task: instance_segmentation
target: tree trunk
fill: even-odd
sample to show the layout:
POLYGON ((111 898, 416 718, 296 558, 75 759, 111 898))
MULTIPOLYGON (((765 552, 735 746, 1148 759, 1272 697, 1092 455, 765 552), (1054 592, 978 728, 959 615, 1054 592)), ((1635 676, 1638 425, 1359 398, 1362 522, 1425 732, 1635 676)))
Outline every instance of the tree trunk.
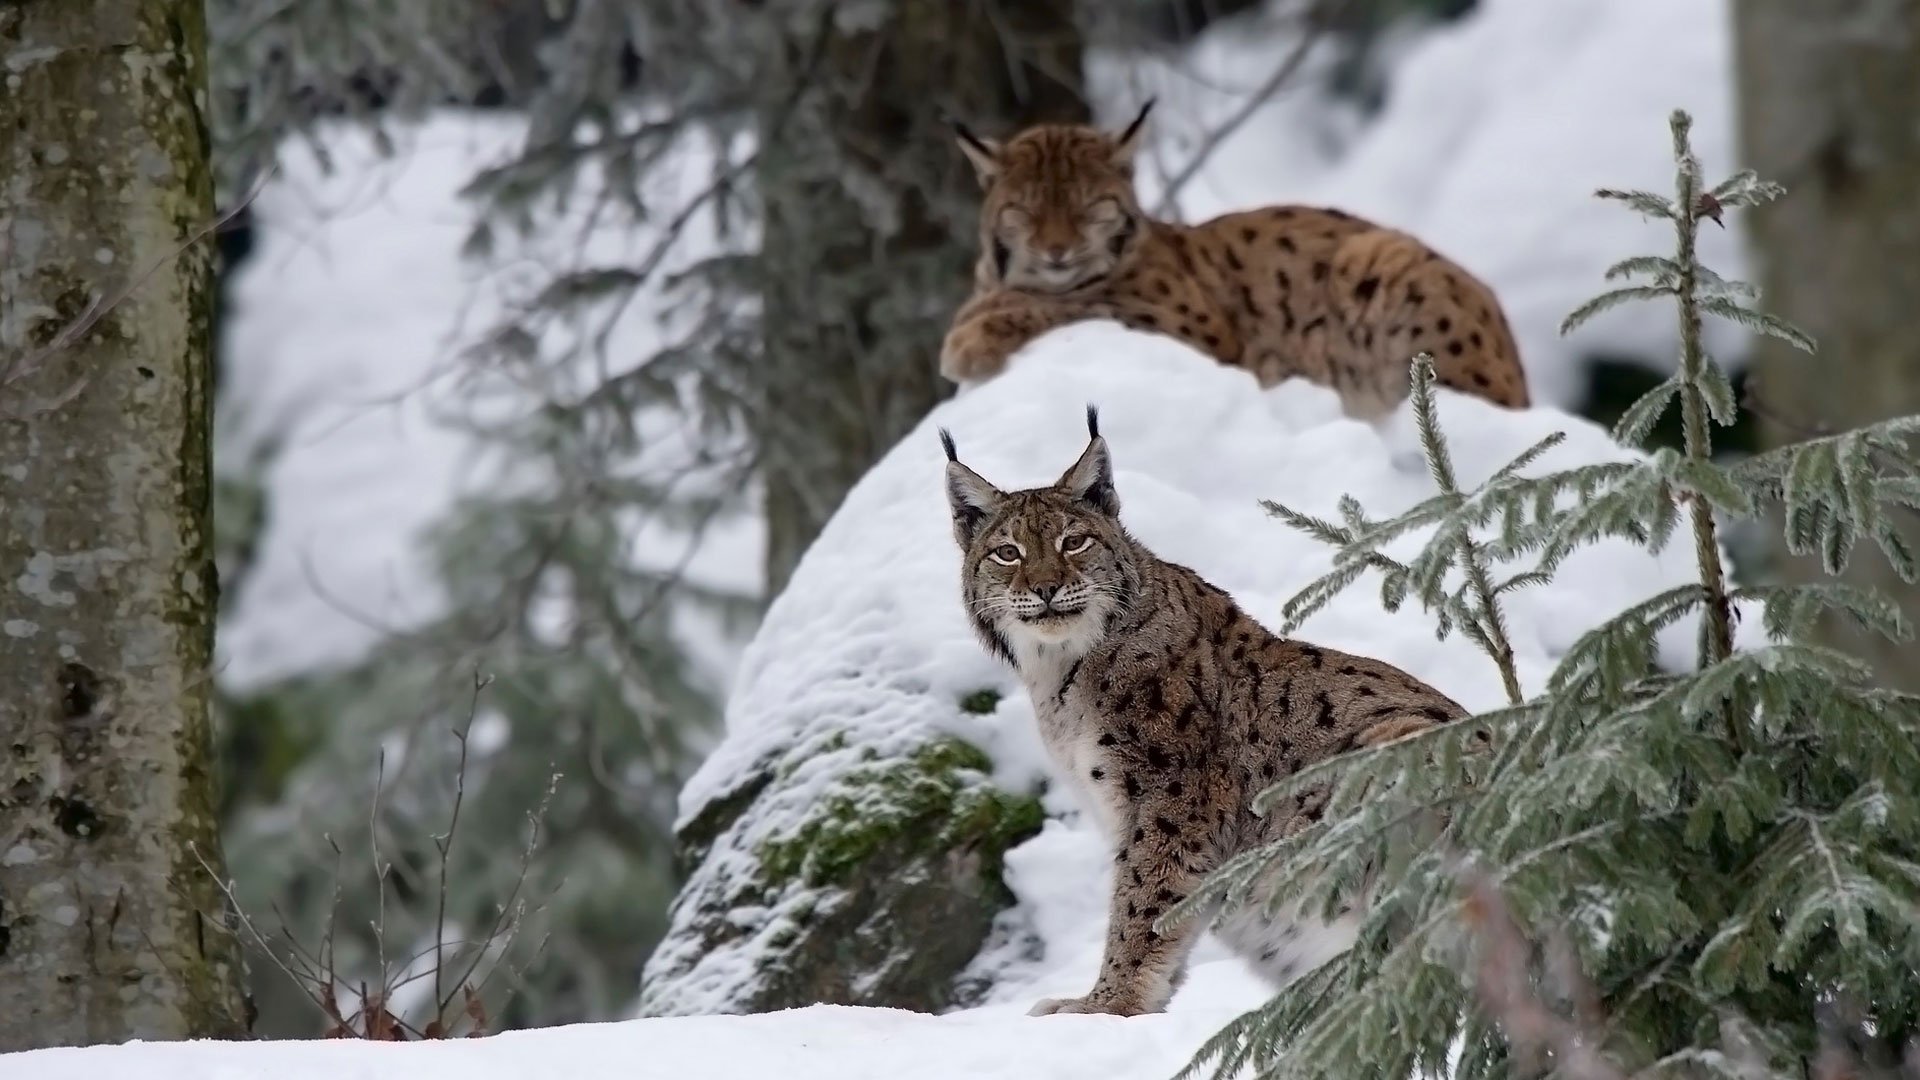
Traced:
MULTIPOLYGON (((1744 163, 1788 187, 1787 196, 1750 217, 1767 309, 1800 325, 1816 338, 1821 352, 1811 359, 1767 339, 1757 353, 1757 396, 1762 404, 1763 438, 1773 446, 1828 430, 1841 430, 1920 410, 1920 338, 1914 323, 1915 298, 1920 296, 1920 197, 1920 4, 1912 0, 1738 0, 1734 9, 1744 163)), ((1827 626, 1828 639, 1871 661, 1890 684, 1920 690, 1915 650, 1838 625, 1827 626)), ((1847 581, 1886 590, 1912 616, 1920 616, 1920 590, 1902 584, 1869 543, 1845 572, 1847 581)), ((1789 558, 1780 550, 1790 574, 1805 580, 1820 575, 1818 561, 1789 558)))
POLYGON ((214 599, 209 510, 210 241, 179 250, 213 213, 205 105, 205 29, 200 0, 19 0, 0 6, 0 539, 0 907, 0 1049, 236 1034, 242 1029, 237 949, 218 924, 224 906, 200 858, 219 868, 207 713, 214 599), (58 332, 157 265, 155 272, 69 345, 47 353, 58 332))
POLYGON ((764 397, 753 412, 766 496, 768 596, 778 593, 806 548, 853 484, 949 390, 937 372, 937 349, 951 315, 967 294, 976 241, 979 188, 941 116, 944 109, 984 134, 1003 135, 1036 120, 1086 120, 1081 90, 1081 45, 1070 0, 1025 0, 984 6, 947 0, 898 0, 862 6, 864 20, 813 0, 769 4, 764 15, 781 45, 767 58, 755 174, 766 212, 758 271, 764 303, 764 352, 753 378, 764 397))

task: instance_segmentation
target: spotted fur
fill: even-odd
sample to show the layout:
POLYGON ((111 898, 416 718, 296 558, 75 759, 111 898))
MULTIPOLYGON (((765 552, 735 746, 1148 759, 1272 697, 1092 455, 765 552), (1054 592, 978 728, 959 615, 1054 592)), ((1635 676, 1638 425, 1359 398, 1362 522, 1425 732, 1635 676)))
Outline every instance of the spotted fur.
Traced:
POLYGON ((1281 205, 1226 215, 1192 226, 1154 220, 1141 208, 1134 187, 1131 161, 1147 110, 1118 136, 1080 125, 1040 125, 998 144, 958 127, 959 141, 985 186, 973 295, 956 313, 941 350, 941 374, 958 383, 996 376, 1013 352, 1049 329, 1083 319, 1112 318, 1132 328, 1173 335, 1225 364, 1249 369, 1266 387, 1296 375, 1338 391, 1348 414, 1369 420, 1392 410, 1409 393, 1408 365, 1416 352, 1432 352, 1439 384, 1509 407, 1526 407, 1529 395, 1516 343, 1497 299, 1483 282, 1411 236, 1333 209, 1281 205))
MULTIPOLYGON (((1350 750, 1395 740, 1466 715, 1451 699, 1390 664, 1274 635, 1191 569, 1158 559, 1122 526, 1109 451, 1088 408, 1089 444, 1077 462, 1052 486, 1004 493, 960 462, 951 436, 941 431, 955 538, 963 552, 962 593, 971 622, 986 647, 1017 670, 1029 692, 1044 745, 1059 776, 1070 783, 1114 846, 1116 867, 1104 957, 1095 987, 1083 998, 1042 1001, 1033 1011, 1133 1014, 1162 1010, 1181 978, 1199 920, 1159 934, 1152 923, 1227 858, 1317 822, 1328 790, 1312 790, 1261 818, 1250 807, 1257 792, 1315 762, 1350 750)), ((1284 910, 1269 919, 1255 906, 1228 913, 1217 928, 1227 943, 1271 980, 1281 983, 1337 954, 1352 939, 1353 915, 1331 924, 1284 910)))

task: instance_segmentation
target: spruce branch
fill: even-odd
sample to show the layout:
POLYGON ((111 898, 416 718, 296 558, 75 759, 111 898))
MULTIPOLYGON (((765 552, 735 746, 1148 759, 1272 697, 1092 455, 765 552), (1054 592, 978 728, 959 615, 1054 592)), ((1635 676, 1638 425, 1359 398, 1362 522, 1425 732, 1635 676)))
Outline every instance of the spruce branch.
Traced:
POLYGON ((1305 589, 1288 613, 1303 616, 1377 568, 1388 610, 1417 595, 1443 636, 1457 632, 1497 656, 1503 624, 1486 616, 1501 594, 1547 580, 1570 553, 1611 536, 1655 550, 1685 529, 1696 549, 1691 580, 1627 608, 1576 639, 1534 699, 1420 736, 1318 762, 1260 792, 1259 803, 1313 796, 1322 815, 1306 829, 1233 858, 1189 897, 1178 918, 1218 905, 1297 903, 1312 911, 1360 886, 1355 944, 1210 1041, 1196 1060, 1273 1079, 1338 1080, 1357 1073, 1490 1080, 1539 1068, 1560 1076, 1902 1076, 1852 1052, 1883 1036, 1896 1044, 1920 1029, 1911 962, 1920 944, 1920 696, 1876 687, 1865 663, 1807 638, 1817 623, 1837 616, 1893 640, 1910 640, 1914 626, 1885 596, 1840 583, 1734 586, 1720 557, 1716 516, 1753 517, 1765 503, 1783 506, 1789 545, 1839 570, 1860 542, 1875 540, 1904 577, 1920 576, 1920 556, 1894 526, 1920 505, 1919 416, 1811 439, 1723 465, 1712 460, 1713 426, 1731 424, 1744 404, 1702 343, 1703 320, 1723 317, 1810 349, 1811 338, 1752 307, 1756 291, 1697 262, 1700 225, 1781 192, 1747 172, 1708 188, 1689 147, 1686 114, 1671 116, 1676 195, 1601 193, 1674 226, 1672 253, 1621 260, 1607 274, 1627 286, 1577 310, 1568 326, 1616 303, 1671 297, 1680 312, 1681 359, 1672 375, 1624 413, 1615 437, 1638 445, 1678 399, 1683 443, 1624 461, 1525 477, 1553 444, 1547 439, 1465 492, 1435 421, 1426 359, 1414 366, 1413 406, 1437 492, 1401 515, 1375 522, 1350 498, 1323 519, 1268 505, 1292 527, 1336 548, 1331 571, 1305 589), (1686 672, 1659 669, 1659 632, 1686 622, 1700 625, 1699 663, 1686 672), (1734 605, 1760 613, 1769 643, 1733 652, 1734 605), (1402 855, 1392 837, 1431 814, 1439 837, 1402 855), (1814 1015, 1837 996, 1868 1003, 1850 1019, 1814 1015), (1422 532, 1418 553, 1382 552, 1422 532), (1469 747, 1466 734, 1490 733, 1491 747, 1469 747))
MULTIPOLYGON (((1498 596, 1491 582, 1485 555, 1465 528, 1458 533, 1456 559, 1472 589, 1475 605, 1460 612, 1475 629, 1474 637, 1498 667, 1510 705, 1519 705, 1523 700, 1513 650, 1498 596)), ((1444 497, 1463 502, 1446 442, 1435 415, 1433 356, 1423 352, 1414 358, 1411 369, 1414 414, 1430 470, 1444 497)), ((1496 476, 1510 476, 1545 453, 1555 442, 1543 440, 1504 467, 1496 476)))
POLYGON ((1337 549, 1332 570, 1301 589, 1284 604, 1282 634, 1291 633, 1372 568, 1382 572, 1381 603, 1388 612, 1397 610, 1411 591, 1436 618, 1436 634, 1443 639, 1457 630, 1488 655, 1498 669, 1508 701, 1515 706, 1524 700, 1500 596, 1548 580, 1536 570, 1513 574, 1496 583, 1493 566, 1541 545, 1539 529, 1523 525, 1519 504, 1531 496, 1551 504, 1561 488, 1590 482, 1585 473, 1541 493, 1538 482, 1519 473, 1565 439, 1559 432, 1542 439, 1497 470, 1474 491, 1463 491, 1437 418, 1432 355, 1421 352, 1410 365, 1412 407, 1423 451, 1438 493, 1397 517, 1381 522, 1370 521, 1357 501, 1345 496, 1338 504, 1341 525, 1265 500, 1262 507, 1294 529, 1337 549), (1379 548, 1417 529, 1433 526, 1433 534, 1416 557, 1404 563, 1381 553, 1379 548), (1487 526, 1497 512, 1502 515, 1502 536, 1491 540, 1476 540, 1473 530, 1487 526), (1447 586, 1450 572, 1459 569, 1461 583, 1450 591, 1447 586))
MULTIPOLYGON (((1682 110, 1675 110, 1670 119, 1676 165, 1675 261, 1680 271, 1678 298, 1680 313, 1682 380, 1681 393, 1684 451, 1688 458, 1710 469, 1711 439, 1708 427, 1709 409, 1700 386, 1708 361, 1703 347, 1701 303, 1696 291, 1698 258, 1696 248, 1700 214, 1700 168, 1688 142, 1692 118, 1682 110)), ((1707 599, 1708 628, 1703 636, 1702 667, 1725 660, 1732 652, 1732 608, 1710 500, 1697 489, 1689 495, 1695 550, 1707 599)), ((1739 742, 1729 714, 1729 733, 1739 742)))

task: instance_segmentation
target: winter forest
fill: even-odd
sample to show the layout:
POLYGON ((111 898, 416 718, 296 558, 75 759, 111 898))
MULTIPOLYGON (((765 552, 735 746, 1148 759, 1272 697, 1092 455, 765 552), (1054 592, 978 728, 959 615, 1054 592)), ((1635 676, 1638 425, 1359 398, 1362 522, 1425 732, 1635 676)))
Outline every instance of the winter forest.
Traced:
POLYGON ((4 0, 0 36, 0 1078, 676 1077, 1920 1080, 1920 449, 1920 1, 1876 0, 4 0))

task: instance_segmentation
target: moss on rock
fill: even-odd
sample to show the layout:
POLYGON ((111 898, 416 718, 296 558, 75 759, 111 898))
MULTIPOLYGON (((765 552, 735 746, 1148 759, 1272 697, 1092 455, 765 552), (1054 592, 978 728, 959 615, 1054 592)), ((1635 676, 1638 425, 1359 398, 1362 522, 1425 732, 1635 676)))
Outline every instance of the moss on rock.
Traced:
POLYGON ((677 903, 679 928, 650 963, 641 1012, 656 1015, 717 1009, 753 1012, 825 1002, 937 1011, 956 1001, 956 980, 985 943, 997 915, 1014 901, 1002 878, 1004 852, 1040 829, 1044 814, 1037 798, 1003 792, 990 780, 991 762, 977 747, 950 735, 935 734, 908 748, 855 745, 853 735, 812 739, 810 754, 791 747, 787 759, 766 761, 722 800, 724 811, 696 813, 704 836, 695 837, 706 857, 677 903), (834 772, 819 796, 810 795, 801 762, 834 772), (837 764, 813 756, 828 746, 837 764))
POLYGON ((931 742, 904 760, 865 763, 846 774, 819 810, 790 834, 769 841, 760 848, 761 866, 776 880, 798 879, 815 886, 844 883, 878 850, 904 840, 909 850, 945 851, 960 846, 985 849, 995 860, 1009 845, 1039 829, 1043 814, 1037 799, 1000 792, 984 779, 992 764, 976 747, 950 737, 931 742))

